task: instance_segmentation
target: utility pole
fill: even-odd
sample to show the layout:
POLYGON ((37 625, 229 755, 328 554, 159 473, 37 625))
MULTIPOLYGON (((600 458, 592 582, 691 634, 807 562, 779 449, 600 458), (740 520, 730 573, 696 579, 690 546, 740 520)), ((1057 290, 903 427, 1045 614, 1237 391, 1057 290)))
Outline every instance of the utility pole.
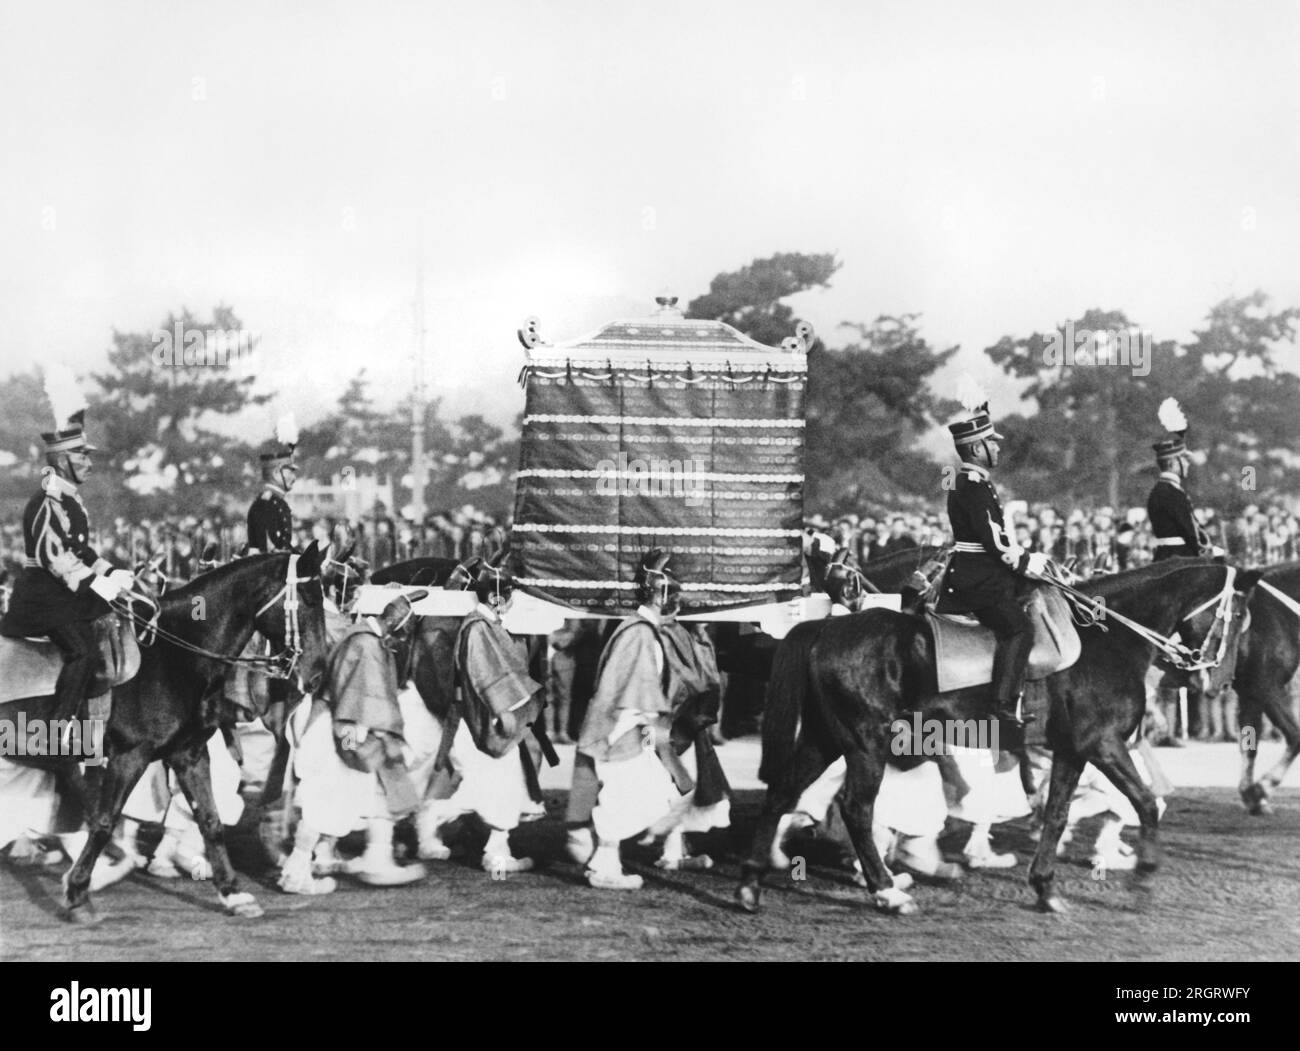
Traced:
POLYGON ((425 499, 426 473, 424 444, 425 436, 425 390, 423 369, 426 331, 425 320, 423 277, 423 240, 421 223, 417 259, 417 273, 415 307, 414 385, 412 399, 412 449, 411 466, 412 488, 412 515, 417 531, 422 527, 426 511, 425 499))

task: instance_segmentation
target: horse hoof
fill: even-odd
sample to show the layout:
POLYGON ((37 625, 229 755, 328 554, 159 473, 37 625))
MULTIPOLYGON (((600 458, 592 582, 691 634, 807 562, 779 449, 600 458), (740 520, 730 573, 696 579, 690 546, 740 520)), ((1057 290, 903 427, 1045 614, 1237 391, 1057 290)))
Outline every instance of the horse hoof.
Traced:
POLYGON ((94 925, 99 923, 102 918, 89 900, 88 901, 80 905, 74 906, 64 906, 63 913, 63 918, 68 922, 79 925, 94 925))
POLYGON ((1062 915, 1068 912, 1068 907, 1065 901, 1058 896, 1053 895, 1046 898, 1040 899, 1038 903, 1039 910, 1045 913, 1050 914, 1062 915))
POLYGON ((736 899, 741 909, 748 913, 753 914, 757 913, 760 909, 758 888, 743 886, 736 891, 736 899))

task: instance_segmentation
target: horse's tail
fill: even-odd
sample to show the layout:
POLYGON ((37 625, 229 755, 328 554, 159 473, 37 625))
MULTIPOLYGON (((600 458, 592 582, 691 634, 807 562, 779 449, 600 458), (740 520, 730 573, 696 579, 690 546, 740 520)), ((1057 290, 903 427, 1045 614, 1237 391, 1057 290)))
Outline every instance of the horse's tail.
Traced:
POLYGON ((790 765, 804 711, 804 699, 810 687, 810 651, 820 635, 820 621, 798 624, 781 642, 774 656, 766 697, 762 730, 762 755, 759 777, 766 784, 772 785, 790 765))

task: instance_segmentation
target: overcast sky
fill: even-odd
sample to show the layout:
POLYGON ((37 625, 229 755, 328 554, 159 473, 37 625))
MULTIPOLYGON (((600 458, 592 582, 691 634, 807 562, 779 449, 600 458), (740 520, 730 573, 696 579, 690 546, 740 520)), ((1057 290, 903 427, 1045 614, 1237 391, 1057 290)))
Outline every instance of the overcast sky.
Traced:
POLYGON ((933 344, 962 344, 962 363, 992 377, 979 352, 1001 336, 1045 329, 1094 306, 1122 309, 1160 338, 1186 338, 1215 300, 1262 287, 1280 305, 1300 305, 1300 5, 1294 2, 1106 3, 670 3, 197 3, 0 3, 0 362, 8 372, 60 357, 82 372, 102 364, 112 329, 149 330, 182 304, 202 314, 224 301, 262 338, 258 375, 278 396, 249 426, 266 428, 288 408, 310 421, 365 366, 386 402, 410 387, 417 261, 423 251, 430 389, 455 413, 480 410, 503 422, 522 408, 516 326, 535 313, 547 339, 576 338, 617 317, 648 313, 666 286, 689 300, 717 273, 779 251, 834 251, 844 264, 831 289, 794 304, 827 337, 838 322, 915 311, 933 344))

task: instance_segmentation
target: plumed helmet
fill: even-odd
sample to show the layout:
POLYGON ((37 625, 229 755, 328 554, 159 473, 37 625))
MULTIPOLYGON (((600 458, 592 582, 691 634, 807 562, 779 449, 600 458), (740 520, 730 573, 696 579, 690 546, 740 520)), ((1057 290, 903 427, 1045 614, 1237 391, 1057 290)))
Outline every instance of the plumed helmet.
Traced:
POLYGON ((947 426, 958 449, 986 439, 1003 439, 996 431, 990 418, 987 394, 972 377, 964 374, 958 386, 958 397, 962 404, 964 412, 962 417, 947 426))
POLYGON ((274 479, 275 472, 286 466, 295 466, 294 455, 299 438, 299 432, 293 413, 282 416, 277 422, 274 440, 265 446, 259 457, 263 478, 269 480, 274 479))
POLYGON ((1185 440, 1188 422, 1177 400, 1171 397, 1165 399, 1161 404, 1158 411, 1158 418, 1160 423, 1168 433, 1165 437, 1152 445, 1159 461, 1190 455, 1185 440))
POLYGON ((79 451, 84 452, 96 451, 86 438, 84 421, 86 406, 86 400, 72 370, 60 362, 51 362, 45 366, 44 387, 52 407, 55 427, 53 431, 41 433, 47 455, 79 451))

